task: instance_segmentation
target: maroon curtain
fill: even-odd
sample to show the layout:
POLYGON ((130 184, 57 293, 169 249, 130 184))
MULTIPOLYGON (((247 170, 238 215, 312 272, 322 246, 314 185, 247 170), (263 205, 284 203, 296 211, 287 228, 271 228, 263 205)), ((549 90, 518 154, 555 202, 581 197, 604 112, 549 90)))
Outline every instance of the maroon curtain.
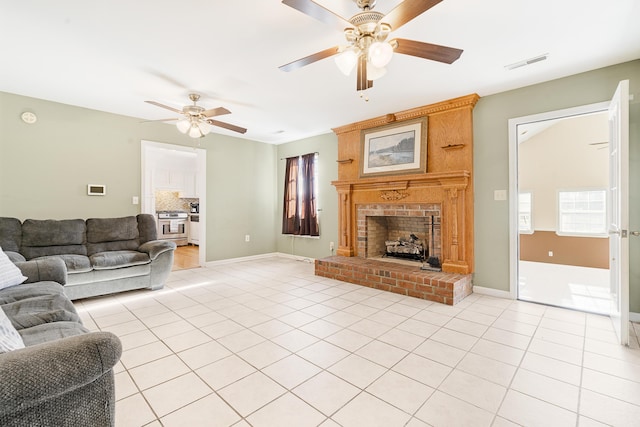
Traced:
POLYGON ((302 164, 301 168, 302 178, 302 196, 299 204, 300 208, 300 235, 319 236, 319 231, 316 207, 315 180, 315 153, 312 153, 301 156, 302 164))
POLYGON ((298 157, 292 157, 286 159, 284 198, 282 229, 282 234, 300 234, 296 232, 298 228, 299 221, 297 205, 298 183, 297 184, 298 170, 298 157))
POLYGON ((282 233, 297 235, 319 236, 319 230, 317 214, 315 183, 315 152, 304 156, 288 158, 286 160, 284 199, 282 226, 282 233))

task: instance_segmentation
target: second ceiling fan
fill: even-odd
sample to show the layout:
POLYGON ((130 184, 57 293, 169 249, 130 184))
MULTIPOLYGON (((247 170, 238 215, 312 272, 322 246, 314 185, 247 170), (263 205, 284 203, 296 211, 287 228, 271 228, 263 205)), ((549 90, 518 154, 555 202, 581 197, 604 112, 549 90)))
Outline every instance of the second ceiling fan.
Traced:
POLYGON ((282 71, 291 71, 337 54, 336 63, 343 73, 348 75, 357 65, 357 91, 362 91, 372 87, 375 79, 382 76, 386 72, 385 68, 394 52, 450 64, 457 60, 463 51, 459 49, 412 40, 397 38, 386 41, 390 32, 397 29, 442 1, 443 0, 405 0, 385 15, 373 10, 376 0, 353 0, 362 11, 347 20, 311 0, 283 0, 282 3, 323 22, 338 28, 344 32, 348 45, 345 47, 335 46, 297 60, 279 67, 282 71))
POLYGON ((184 106, 182 110, 153 101, 145 101, 145 102, 174 112, 183 116, 178 118, 162 119, 158 121, 172 121, 177 120, 176 125, 179 131, 193 138, 199 138, 204 136, 211 131, 212 125, 243 134, 246 133, 247 129, 234 125, 216 120, 212 117, 231 113, 226 108, 220 107, 208 110, 201 106, 197 105, 197 101, 200 99, 200 95, 191 92, 188 97, 194 104, 184 106))

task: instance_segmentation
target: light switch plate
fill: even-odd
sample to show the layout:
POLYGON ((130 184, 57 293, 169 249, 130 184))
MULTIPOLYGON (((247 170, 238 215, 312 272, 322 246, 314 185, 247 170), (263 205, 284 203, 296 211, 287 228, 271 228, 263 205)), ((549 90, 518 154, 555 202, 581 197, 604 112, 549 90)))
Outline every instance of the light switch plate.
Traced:
POLYGON ((507 190, 495 190, 494 193, 494 200, 497 201, 502 201, 507 200, 507 190))

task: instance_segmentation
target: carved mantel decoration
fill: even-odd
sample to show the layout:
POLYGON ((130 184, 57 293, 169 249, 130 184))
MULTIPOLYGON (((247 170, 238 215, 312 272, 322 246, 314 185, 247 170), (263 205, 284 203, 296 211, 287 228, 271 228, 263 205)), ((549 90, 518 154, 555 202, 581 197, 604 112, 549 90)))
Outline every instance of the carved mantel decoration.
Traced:
POLYGON ((395 206, 426 203, 440 204, 442 208, 442 268, 444 272, 467 274, 473 273, 473 141, 472 110, 479 98, 475 93, 467 96, 379 117, 333 129, 338 137, 338 159, 355 159, 350 162, 338 162, 338 180, 331 183, 337 188, 339 200, 339 233, 337 255, 346 257, 365 256, 358 253, 356 212, 358 205, 387 203, 395 206), (427 173, 419 173, 361 177, 361 132, 387 124, 416 119, 427 119, 427 173))
POLYGON ((387 201, 391 201, 400 200, 405 198, 409 196, 409 193, 402 191, 394 190, 390 190, 388 191, 380 191, 380 198, 387 201))

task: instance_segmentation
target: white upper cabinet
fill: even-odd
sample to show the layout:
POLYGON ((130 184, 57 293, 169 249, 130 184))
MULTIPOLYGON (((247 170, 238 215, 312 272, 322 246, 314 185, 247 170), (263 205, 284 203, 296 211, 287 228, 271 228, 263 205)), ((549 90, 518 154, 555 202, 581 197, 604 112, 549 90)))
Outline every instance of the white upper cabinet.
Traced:
POLYGON ((195 156, 175 155, 168 153, 157 158, 153 170, 153 186, 154 190, 170 190, 180 192, 179 196, 183 198, 195 198, 199 197, 196 184, 197 171, 196 168, 196 160, 195 156))

